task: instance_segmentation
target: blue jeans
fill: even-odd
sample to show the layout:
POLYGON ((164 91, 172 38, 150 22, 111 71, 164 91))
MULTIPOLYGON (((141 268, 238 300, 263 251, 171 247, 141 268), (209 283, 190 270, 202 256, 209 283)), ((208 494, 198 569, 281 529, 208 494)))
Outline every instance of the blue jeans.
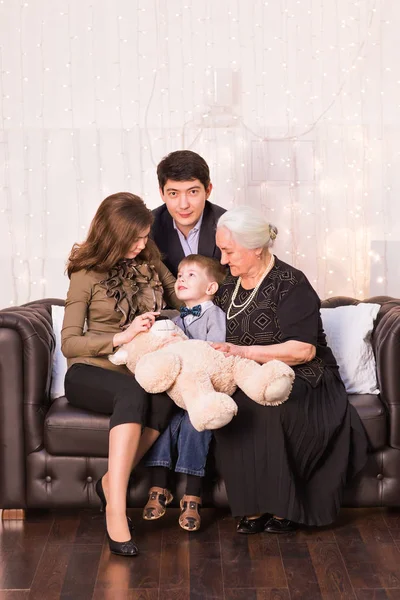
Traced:
POLYGON ((210 442, 212 438, 212 432, 207 430, 199 432, 193 427, 189 419, 187 412, 183 410, 173 416, 167 428, 160 436, 153 446, 146 455, 144 462, 145 467, 163 466, 172 469, 176 455, 175 471, 204 478, 207 456, 210 442))

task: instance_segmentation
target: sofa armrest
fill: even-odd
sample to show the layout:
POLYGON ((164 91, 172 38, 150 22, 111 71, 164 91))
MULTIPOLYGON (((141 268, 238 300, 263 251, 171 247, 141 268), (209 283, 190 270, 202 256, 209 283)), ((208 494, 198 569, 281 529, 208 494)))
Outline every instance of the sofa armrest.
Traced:
POLYGON ((17 307, 0 311, 0 492, 0 508, 19 508, 25 505, 25 473, 26 455, 42 447, 43 443, 43 428, 44 418, 48 408, 52 358, 55 344, 51 321, 51 315, 47 307, 37 305, 29 307, 17 307))
POLYGON ((379 322, 374 332, 372 342, 376 358, 378 383, 381 394, 381 398, 387 408, 389 416, 389 446, 400 449, 400 306, 395 306, 386 312, 379 322))

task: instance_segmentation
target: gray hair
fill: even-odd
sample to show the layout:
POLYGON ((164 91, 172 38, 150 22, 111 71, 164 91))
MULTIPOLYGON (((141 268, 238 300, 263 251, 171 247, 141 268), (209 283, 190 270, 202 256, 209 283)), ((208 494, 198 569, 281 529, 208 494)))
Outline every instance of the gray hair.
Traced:
POLYGON ((224 227, 230 231, 235 241, 240 245, 248 249, 265 248, 271 247, 278 233, 278 229, 267 221, 261 210, 245 205, 240 205, 226 211, 219 219, 217 223, 217 228, 224 227))

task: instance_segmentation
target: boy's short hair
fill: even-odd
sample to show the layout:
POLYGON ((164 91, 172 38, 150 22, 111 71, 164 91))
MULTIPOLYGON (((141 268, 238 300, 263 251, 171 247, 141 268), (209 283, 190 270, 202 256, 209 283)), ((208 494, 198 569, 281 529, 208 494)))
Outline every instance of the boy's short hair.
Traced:
POLYGON ((189 181, 197 179, 201 182, 207 191, 210 184, 210 177, 209 168, 205 160, 198 154, 192 151, 186 150, 179 151, 175 151, 169 154, 161 160, 157 167, 157 173, 160 190, 164 191, 164 187, 168 179, 175 181, 189 181))
POLYGON ((187 264, 196 264, 203 268, 212 281, 216 281, 219 285, 223 282, 226 277, 227 273, 226 268, 216 259, 198 254, 191 254, 182 259, 178 266, 178 272, 182 265, 187 264))

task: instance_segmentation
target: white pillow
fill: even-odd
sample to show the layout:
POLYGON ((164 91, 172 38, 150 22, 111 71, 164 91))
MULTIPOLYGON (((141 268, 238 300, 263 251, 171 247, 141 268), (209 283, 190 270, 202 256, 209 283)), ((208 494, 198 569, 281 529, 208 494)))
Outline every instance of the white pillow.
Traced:
POLYGON ((327 338, 327 342, 332 350, 338 364, 341 377, 349 394, 379 394, 376 376, 376 363, 371 344, 371 338, 374 322, 381 307, 379 304, 361 303, 357 305, 342 306, 334 308, 321 308, 321 316, 323 325, 327 338))
POLYGON ((65 395, 64 386, 64 381, 67 368, 67 361, 61 351, 61 332, 64 316, 64 306, 52 305, 51 307, 52 311, 53 331, 54 329, 56 343, 53 358, 51 384, 50 395, 52 400, 61 397, 65 395))

